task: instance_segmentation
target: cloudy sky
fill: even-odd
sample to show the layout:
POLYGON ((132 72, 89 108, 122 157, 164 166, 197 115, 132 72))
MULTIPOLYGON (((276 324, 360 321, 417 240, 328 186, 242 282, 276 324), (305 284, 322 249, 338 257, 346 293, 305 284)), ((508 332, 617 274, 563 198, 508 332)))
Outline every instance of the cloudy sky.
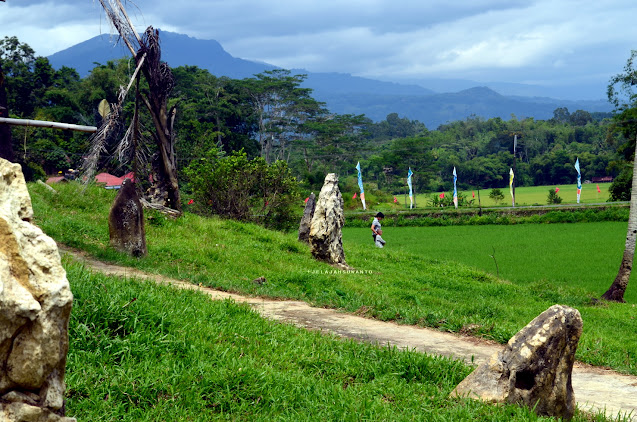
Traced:
MULTIPOLYGON (((464 79, 487 83, 494 81, 552 86, 577 85, 600 88, 598 98, 603 98, 605 86, 612 75, 621 72, 632 49, 637 49, 637 2, 633 0, 361 0, 137 0, 123 0, 139 32, 149 25, 203 39, 216 39, 232 56, 266 62, 286 68, 302 68, 314 72, 345 72, 360 76, 397 81, 413 81, 431 78, 464 79)), ((113 32, 97 0, 7 0, 0 4, 0 36, 15 36, 35 49, 37 55, 46 56, 100 34, 113 32)))

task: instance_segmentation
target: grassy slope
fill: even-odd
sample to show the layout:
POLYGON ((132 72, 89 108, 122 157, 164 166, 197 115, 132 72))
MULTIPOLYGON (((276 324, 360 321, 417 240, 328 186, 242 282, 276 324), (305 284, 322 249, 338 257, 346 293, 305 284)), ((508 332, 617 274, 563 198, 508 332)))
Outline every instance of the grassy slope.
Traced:
POLYGON ((317 305, 339 308, 384 320, 395 320, 401 323, 425 325, 457 333, 472 324, 474 334, 505 342, 532 319, 555 302, 577 307, 584 316, 585 329, 578 351, 578 359, 597 365, 606 365, 625 372, 637 374, 637 356, 635 308, 628 304, 589 305, 592 292, 576 287, 564 286, 556 289, 548 283, 538 283, 532 286, 514 284, 462 265, 448 263, 424 257, 418 253, 370 248, 369 244, 345 243, 346 255, 349 265, 371 272, 362 274, 334 274, 330 267, 313 260, 307 248, 296 241, 295 236, 265 230, 257 226, 216 219, 205 219, 189 214, 174 222, 155 217, 156 224, 147 226, 149 257, 139 260, 117 254, 108 248, 107 215, 113 192, 93 188, 81 196, 74 184, 59 186, 60 194, 55 196, 38 185, 30 186, 37 222, 47 233, 60 242, 85 249, 96 257, 222 289, 264 296, 302 299, 317 305), (256 286, 251 280, 264 275, 268 283, 256 286))
MULTIPOLYGON (((471 370, 457 361, 344 340, 263 319, 247 306, 225 301, 212 301, 198 292, 177 291, 169 287, 93 274, 77 264, 65 262, 75 299, 70 325, 70 346, 67 368, 67 415, 88 421, 141 421, 280 420, 301 421, 334 420, 449 421, 472 420, 497 421, 543 421, 529 410, 511 406, 493 406, 470 400, 448 399, 448 394, 471 370)), ((577 413, 574 421, 589 421, 590 417, 577 413)), ((598 415, 593 420, 606 420, 598 415)))

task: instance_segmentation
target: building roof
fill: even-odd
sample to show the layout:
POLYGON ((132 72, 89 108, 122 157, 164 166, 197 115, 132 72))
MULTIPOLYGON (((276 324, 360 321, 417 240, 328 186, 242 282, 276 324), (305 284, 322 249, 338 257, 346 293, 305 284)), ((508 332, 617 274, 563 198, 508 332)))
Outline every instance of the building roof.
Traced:
MULTIPOLYGON (((99 184, 104 184, 105 189, 119 189, 126 178, 131 179, 134 183, 135 179, 134 172, 130 172, 120 177, 115 176, 105 172, 95 175, 95 182, 99 184)), ((47 179, 46 183, 56 183, 64 180, 64 176, 54 176, 47 179)))
POLYGON ((62 181, 64 178, 64 176, 55 176, 47 178, 46 183, 49 184, 56 183, 62 181))
POLYGON ((121 187, 123 180, 122 178, 114 176, 108 173, 100 173, 95 176, 96 183, 104 183, 106 188, 117 188, 121 187))

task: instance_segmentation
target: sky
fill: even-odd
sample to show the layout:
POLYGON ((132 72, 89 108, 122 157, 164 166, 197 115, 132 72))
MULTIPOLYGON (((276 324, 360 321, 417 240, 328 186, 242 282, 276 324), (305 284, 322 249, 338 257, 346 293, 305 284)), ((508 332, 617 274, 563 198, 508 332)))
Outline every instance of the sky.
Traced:
MULTIPOLYGON (((637 49, 637 1, 631 0, 319 0, 122 0, 139 33, 149 25, 201 39, 215 39, 234 57, 265 62, 285 68, 305 69, 311 72, 342 72, 364 77, 399 82, 416 82, 432 79, 464 79, 484 83, 495 82, 538 85, 555 88, 562 86, 582 87, 582 97, 604 98, 606 85, 612 76, 622 71, 632 49, 637 49)), ((13 36, 35 49, 37 55, 46 56, 101 34, 115 33, 104 14, 98 0, 8 0, 0 5, 0 37, 13 36)))

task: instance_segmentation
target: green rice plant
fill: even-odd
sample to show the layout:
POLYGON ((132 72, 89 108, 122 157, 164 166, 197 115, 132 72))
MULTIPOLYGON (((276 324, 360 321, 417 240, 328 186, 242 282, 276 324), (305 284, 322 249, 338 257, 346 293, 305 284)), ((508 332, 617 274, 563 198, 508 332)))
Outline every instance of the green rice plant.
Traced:
MULTIPOLYGON (((515 188, 516 206, 523 206, 542 205, 546 203, 546 193, 548 189, 554 189, 558 186, 563 199, 564 204, 577 204, 577 185, 575 184, 552 186, 523 186, 515 188)), ((489 190, 483 189, 479 191, 476 189, 461 191, 467 198, 475 199, 473 206, 491 207, 500 205, 511 206, 510 194, 508 186, 500 189, 504 195, 504 201, 500 203, 489 197, 489 190)), ((583 184, 580 200, 581 204, 603 203, 608 200, 610 183, 600 183, 598 184, 583 184), (597 185, 600 189, 600 192, 597 191, 597 185)), ((431 194, 417 194, 416 201, 420 207, 426 206, 427 200, 431 194)))
MULTIPOLYGON (((626 295, 627 304, 610 304, 597 301, 615 278, 623 251, 626 223, 605 222, 596 223, 553 225, 507 225, 386 228, 383 235, 387 243, 384 250, 391 249, 420 256, 422 261, 438 260, 440 267, 450 268, 450 273, 457 273, 466 265, 479 271, 496 275, 496 266, 492 257, 495 248, 499 274, 507 285, 501 288, 508 293, 501 298, 481 297, 492 289, 484 285, 475 291, 475 300, 482 306, 503 306, 502 312, 494 323, 502 325, 514 318, 515 311, 525 313, 534 301, 569 305, 581 311, 585 326, 578 352, 578 359, 598 365, 603 360, 618 369, 635 373, 634 357, 637 350, 637 340, 634 335, 637 330, 637 275, 633 274, 626 295), (604 346, 599 341, 603 338, 604 346), (513 304, 519 299, 518 305, 513 304)), ((469 317, 472 311, 463 309, 466 301, 471 303, 470 285, 468 282, 457 296, 458 304, 448 304, 454 308, 454 313, 462 313, 469 317)), ((364 229, 344 229, 344 242, 364 246, 367 242, 364 229)), ((505 332, 500 339, 492 332, 483 334, 503 341, 511 332, 505 332)))

